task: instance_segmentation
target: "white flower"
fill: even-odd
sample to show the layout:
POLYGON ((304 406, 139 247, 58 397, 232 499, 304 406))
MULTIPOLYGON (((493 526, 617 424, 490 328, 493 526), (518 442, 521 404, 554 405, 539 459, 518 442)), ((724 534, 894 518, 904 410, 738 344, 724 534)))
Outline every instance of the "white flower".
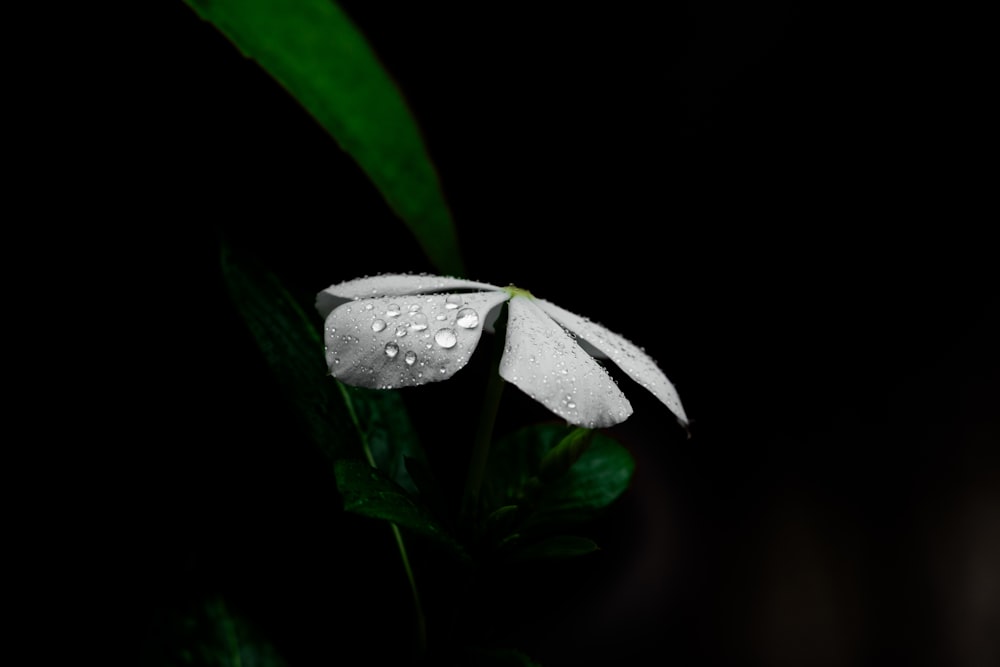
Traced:
POLYGON ((514 287, 505 288, 470 280, 426 275, 390 274, 347 281, 330 287, 317 295, 316 307, 325 320, 324 335, 329 373, 346 384, 381 389, 414 386, 449 378, 468 363, 484 329, 490 332, 504 302, 509 304, 506 341, 499 367, 500 376, 572 424, 592 428, 612 426, 625 420, 632 412, 632 406, 597 358, 608 359, 662 401, 685 427, 688 421, 675 388, 649 355, 632 343, 603 326, 514 287))

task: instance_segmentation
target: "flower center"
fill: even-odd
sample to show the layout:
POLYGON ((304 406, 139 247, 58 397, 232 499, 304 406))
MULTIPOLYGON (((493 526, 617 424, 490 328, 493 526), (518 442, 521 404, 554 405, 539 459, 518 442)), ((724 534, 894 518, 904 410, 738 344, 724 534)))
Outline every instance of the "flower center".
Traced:
POLYGON ((519 288, 513 285, 509 285, 503 288, 512 297, 516 296, 520 296, 528 298, 533 298, 533 295, 529 291, 525 289, 519 288))

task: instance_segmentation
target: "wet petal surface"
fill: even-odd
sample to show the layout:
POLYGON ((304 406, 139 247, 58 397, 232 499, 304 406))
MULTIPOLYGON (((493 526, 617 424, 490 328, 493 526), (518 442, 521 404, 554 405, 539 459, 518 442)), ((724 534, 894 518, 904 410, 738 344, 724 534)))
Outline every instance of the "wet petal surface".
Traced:
POLYGON ((536 299, 539 308, 551 316, 556 321, 599 350, 609 358, 630 377, 651 392, 673 412, 683 424, 687 424, 688 420, 675 388, 653 359, 640 348, 622 336, 591 320, 574 314, 550 302, 540 299, 536 299))
POLYGON ((325 354, 330 374, 350 385, 381 389, 415 386, 449 378, 467 364, 481 337, 483 316, 511 296, 503 290, 457 294, 422 294, 396 295, 352 300, 334 309, 326 319, 324 328, 325 354))
POLYGON ((385 274, 376 276, 366 277, 335 284, 320 292, 317 296, 315 306, 324 319, 338 306, 352 300, 385 296, 403 296, 412 294, 458 290, 475 290, 480 291, 501 290, 501 288, 490 284, 455 278, 421 274, 385 274))
POLYGON ((515 296, 508 303, 509 310, 506 342, 500 365, 500 375, 569 423, 590 428, 607 427, 624 421, 633 411, 630 404, 606 370, 529 297, 515 296))

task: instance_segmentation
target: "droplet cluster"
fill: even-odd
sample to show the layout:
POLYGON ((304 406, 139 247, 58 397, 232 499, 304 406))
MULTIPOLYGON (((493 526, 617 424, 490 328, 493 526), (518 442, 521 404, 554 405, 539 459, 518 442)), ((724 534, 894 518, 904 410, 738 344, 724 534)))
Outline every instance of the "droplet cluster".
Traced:
POLYGON ((558 415, 573 423, 595 428, 621 422, 631 414, 631 406, 605 369, 590 355, 584 351, 573 337, 540 309, 534 300, 515 296, 510 302, 507 339, 500 369, 501 375, 558 415))
POLYGON ((466 365, 482 333, 483 314, 508 298, 505 293, 497 291, 447 294, 419 294, 408 296, 360 298, 337 307, 328 318, 325 336, 327 361, 331 374, 349 383, 375 388, 391 388, 417 385, 449 377, 466 365))
POLYGON ((606 356, 631 378, 652 393, 683 421, 687 420, 676 389, 651 356, 646 353, 644 349, 602 325, 566 310, 549 302, 539 299, 538 303, 541 308, 562 326, 572 331, 589 346, 606 356))

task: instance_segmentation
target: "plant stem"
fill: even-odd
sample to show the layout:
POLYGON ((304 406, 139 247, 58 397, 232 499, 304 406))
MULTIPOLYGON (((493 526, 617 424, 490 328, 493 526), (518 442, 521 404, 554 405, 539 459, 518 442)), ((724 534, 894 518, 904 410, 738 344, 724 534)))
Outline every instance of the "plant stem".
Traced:
POLYGON ((418 657, 422 657, 426 651, 427 640, 426 621, 416 582, 402 534, 397 524, 389 522, 397 544, 401 559, 410 587, 415 609, 416 635, 416 649, 418 657))
MULTIPOLYGON (((426 620, 418 589, 402 534, 396 523, 388 522, 392 530, 406 576, 408 580, 414 605, 416 629, 416 650, 418 657, 422 657, 426 652, 427 643, 426 620)), ((360 424, 350 395, 343 383, 337 382, 352 420, 359 435, 365 457, 371 467, 377 468, 369 443, 367 434, 360 424)))
POLYGON ((460 516, 464 519, 472 519, 477 515, 480 491, 485 471, 488 462, 493 431, 505 382, 499 373, 499 367, 503 352, 506 336, 506 307, 504 307, 494 326, 495 334, 493 344, 493 353, 480 418, 474 440, 472 454, 467 475, 460 516))

